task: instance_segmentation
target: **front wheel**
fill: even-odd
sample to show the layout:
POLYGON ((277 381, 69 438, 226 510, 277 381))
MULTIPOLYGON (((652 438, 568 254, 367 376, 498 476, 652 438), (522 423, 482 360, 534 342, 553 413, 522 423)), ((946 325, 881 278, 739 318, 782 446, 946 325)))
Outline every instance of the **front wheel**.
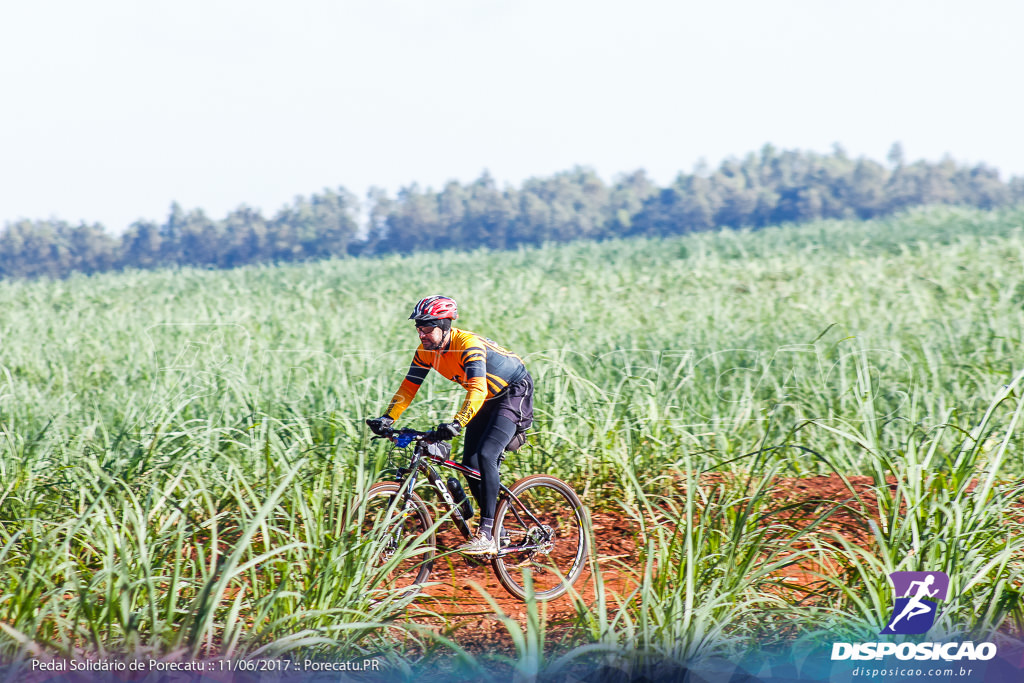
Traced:
POLYGON ((510 489, 515 498, 504 496, 498 504, 495 515, 495 533, 499 539, 499 553, 492 565, 498 580, 509 593, 521 599, 526 598, 525 573, 529 569, 533 582, 534 594, 537 600, 549 600, 563 594, 581 575, 587 559, 587 521, 585 509, 573 489, 563 481, 548 475, 533 475, 517 481, 510 489))
POLYGON ((428 578, 434 561, 436 542, 432 518, 428 508, 422 499, 412 492, 407 500, 399 491, 405 492, 396 482, 381 482, 372 486, 367 493, 361 528, 361 537, 377 544, 373 556, 373 571, 371 577, 371 588, 381 588, 385 590, 412 593, 428 578))

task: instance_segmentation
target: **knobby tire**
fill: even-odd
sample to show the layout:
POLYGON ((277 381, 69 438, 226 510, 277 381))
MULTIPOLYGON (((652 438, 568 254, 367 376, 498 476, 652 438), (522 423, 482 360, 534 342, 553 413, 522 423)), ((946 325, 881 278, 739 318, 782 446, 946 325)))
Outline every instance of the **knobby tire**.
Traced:
POLYGON ((398 558, 388 572, 381 576, 376 588, 413 594, 429 577, 436 554, 436 539, 433 520, 426 504, 416 493, 412 493, 407 508, 399 497, 400 485, 394 482, 380 482, 372 486, 367 493, 365 513, 363 521, 363 538, 372 538, 381 544, 380 550, 374 557, 374 567, 384 572, 387 564, 398 558))
POLYGON ((492 567, 501 585, 511 594, 521 600, 527 597, 525 571, 530 570, 534 586, 534 595, 537 600, 549 600, 562 595, 580 577, 587 562, 588 524, 585 508, 575 492, 568 484, 550 475, 540 474, 526 477, 516 482, 510 489, 540 520, 541 528, 520 510, 518 518, 514 511, 517 506, 509 497, 502 497, 495 512, 495 532, 505 545, 499 552, 498 558, 492 561, 492 567), (548 542, 539 542, 547 534, 551 534, 548 542))

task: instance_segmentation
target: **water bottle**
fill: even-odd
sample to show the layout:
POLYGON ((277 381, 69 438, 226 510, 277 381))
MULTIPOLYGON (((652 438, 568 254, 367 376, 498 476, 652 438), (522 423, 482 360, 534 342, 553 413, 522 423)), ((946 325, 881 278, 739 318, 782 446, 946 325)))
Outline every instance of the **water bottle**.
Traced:
POLYGON ((453 476, 449 476, 447 480, 447 487, 460 511, 463 519, 467 521, 473 517, 474 512, 471 500, 466 494, 459 480, 453 476))

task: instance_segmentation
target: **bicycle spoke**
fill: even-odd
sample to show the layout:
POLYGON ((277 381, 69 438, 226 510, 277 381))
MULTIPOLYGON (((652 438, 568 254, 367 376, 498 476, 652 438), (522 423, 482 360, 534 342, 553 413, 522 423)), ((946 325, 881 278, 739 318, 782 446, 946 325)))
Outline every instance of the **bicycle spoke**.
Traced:
POLYGON ((524 509, 510 499, 502 500, 498 512, 502 548, 493 566, 499 579, 509 592, 522 598, 525 594, 525 572, 530 570, 537 599, 549 599, 562 594, 568 585, 576 580, 584 568, 586 552, 585 514, 577 497, 570 487, 554 477, 537 475, 518 482, 512 488, 524 509))
POLYGON ((392 483, 383 483, 373 486, 368 495, 362 526, 362 537, 375 543, 374 566, 375 588, 391 591, 411 588, 427 580, 433 562, 435 541, 432 529, 433 524, 428 511, 422 500, 415 496, 407 502, 398 496, 399 487, 392 483))

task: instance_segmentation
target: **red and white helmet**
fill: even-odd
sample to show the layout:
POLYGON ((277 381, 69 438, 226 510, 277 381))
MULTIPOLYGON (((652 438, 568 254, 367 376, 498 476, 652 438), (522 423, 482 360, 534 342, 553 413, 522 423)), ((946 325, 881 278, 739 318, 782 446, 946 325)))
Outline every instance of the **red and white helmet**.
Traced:
POLYGON ((443 320, 453 320, 458 317, 457 310, 457 305, 454 299, 441 295, 434 295, 421 299, 415 306, 412 314, 409 318, 415 321, 423 321, 425 322, 443 320))

